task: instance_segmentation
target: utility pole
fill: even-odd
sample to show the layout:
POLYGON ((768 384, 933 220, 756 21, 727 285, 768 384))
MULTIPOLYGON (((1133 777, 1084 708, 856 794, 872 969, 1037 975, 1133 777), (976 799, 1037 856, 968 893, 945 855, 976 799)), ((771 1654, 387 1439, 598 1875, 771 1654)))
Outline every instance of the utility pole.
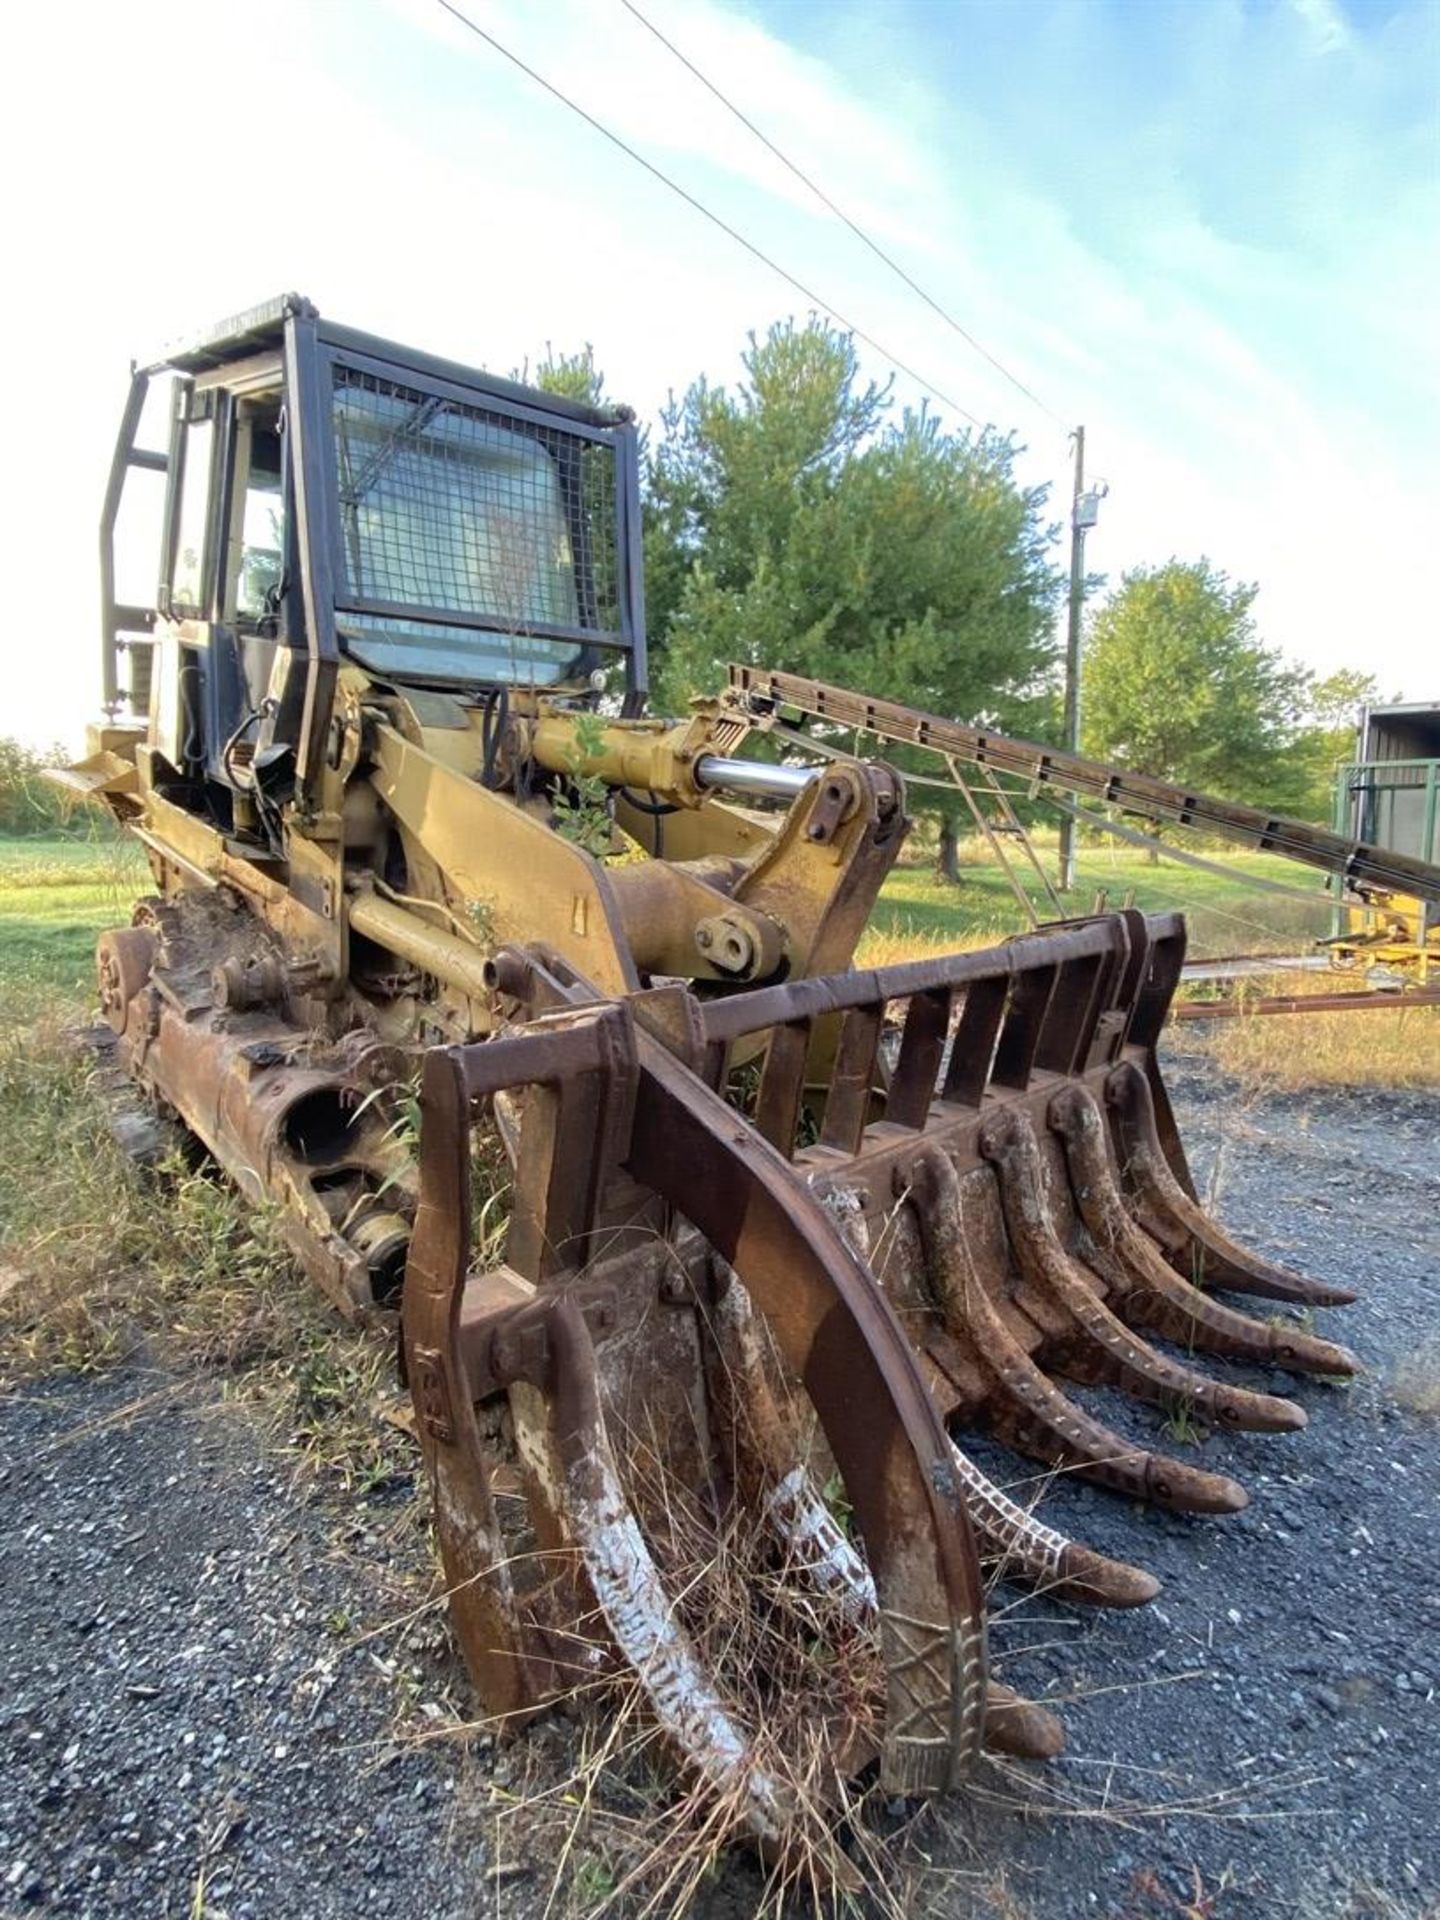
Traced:
MULTIPOLYGON (((1084 563, 1085 533, 1097 523, 1099 492, 1086 493, 1084 471, 1085 429, 1082 424, 1073 431, 1074 469, 1071 526, 1071 544, 1064 710, 1064 744, 1072 754, 1079 751, 1080 723, 1081 638, 1085 571, 1084 563)), ((1063 893, 1074 890, 1076 820, 1067 812, 1061 816, 1059 850, 1059 888, 1063 893)))

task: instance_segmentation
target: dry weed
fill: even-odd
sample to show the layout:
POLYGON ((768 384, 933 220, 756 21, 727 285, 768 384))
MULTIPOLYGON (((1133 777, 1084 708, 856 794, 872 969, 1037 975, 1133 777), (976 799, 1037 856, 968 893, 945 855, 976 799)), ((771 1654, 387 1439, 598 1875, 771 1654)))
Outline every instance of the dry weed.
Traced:
POLYGON ((1362 1877, 1350 1879, 1343 1886, 1316 1892, 1304 1900, 1297 1913, 1297 1920, 1438 1920, 1440 1904, 1408 1894, 1396 1894, 1362 1877))
POLYGON ((345 1327, 296 1268, 284 1246, 273 1211, 248 1203, 212 1168, 177 1151, 155 1170, 141 1169, 113 1138, 93 1056, 77 1037, 71 1008, 41 1012, 0 1032, 0 1290, 0 1391, 58 1370, 88 1371, 136 1359, 208 1374, 226 1395, 243 1397, 274 1422, 309 1465, 347 1491, 367 1491, 413 1470, 411 1443, 381 1416, 395 1393, 393 1344, 382 1335, 345 1327))
POLYGON ((998 922, 948 935, 933 934, 910 924, 868 928, 862 936, 856 952, 856 964, 863 967, 880 967, 913 960, 939 958, 953 953, 974 951, 993 946, 1011 935, 1015 930, 998 922))
POLYGON ((1397 1361, 1390 1380, 1391 1396, 1396 1404, 1410 1412, 1429 1417, 1440 1416, 1440 1338, 1432 1337, 1397 1361))
MULTIPOLYGON (((904 1862, 877 1825, 877 1790, 847 1778, 851 1762, 877 1752, 884 1711, 884 1676, 876 1632, 857 1628, 838 1599, 822 1591, 789 1563, 761 1516, 735 1502, 718 1522, 706 1497, 681 1485, 649 1446, 630 1446, 630 1489, 677 1620, 716 1681, 753 1754, 752 1771, 769 1776, 793 1811, 786 1850, 763 1865, 755 1913, 841 1912, 849 1902, 836 1880, 864 1887, 887 1920, 908 1912, 904 1862)), ((549 1894, 552 1912, 657 1916, 684 1913, 732 1854, 748 1800, 744 1781, 726 1790, 692 1777, 678 1782, 636 1674, 625 1670, 583 1694, 572 1763, 560 1777, 517 1796, 501 1817, 506 1857, 543 1854, 557 1861, 549 1894)))
MULTIPOLYGON (((1319 1087, 1440 1088, 1440 1007, 1396 1007, 1390 1009, 1225 1017, 1170 1026, 1166 1037, 1169 1052, 1208 1059, 1247 1086, 1263 1091, 1288 1091, 1319 1087)), ((1289 973, 1238 982, 1240 1004, 1267 995, 1299 996, 1361 989, 1362 982, 1330 973, 1289 973)))

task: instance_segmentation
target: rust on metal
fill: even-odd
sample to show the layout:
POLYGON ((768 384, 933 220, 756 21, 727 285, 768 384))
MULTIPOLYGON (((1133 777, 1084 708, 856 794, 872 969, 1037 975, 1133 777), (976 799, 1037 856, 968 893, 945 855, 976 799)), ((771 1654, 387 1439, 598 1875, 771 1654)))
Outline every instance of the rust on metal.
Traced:
MULTIPOLYGON (((1248 1497, 1236 1480, 1124 1440, 1058 1384, 1074 1378, 1219 1427, 1285 1434, 1305 1425, 1295 1402, 1209 1378, 1192 1363, 1203 1353, 1334 1375, 1354 1369, 1348 1353, 1304 1330, 1261 1322, 1213 1298, 1196 1280, 1310 1303, 1339 1294, 1241 1250, 1197 1205, 1154 1052, 1183 963, 1183 923, 1129 912, 1026 936, 989 951, 818 977, 678 1005, 670 987, 608 1003, 544 949, 499 953, 493 973, 517 1003, 517 1022, 503 1038, 433 1054, 427 1064, 420 1206, 405 1315, 412 1365, 447 1299, 452 1390, 480 1410, 507 1395, 540 1537, 567 1543, 579 1569, 542 1590, 604 1626, 610 1653, 658 1674, 653 1711, 687 1766, 715 1781, 739 1758, 724 1682, 682 1635, 657 1654, 653 1627, 616 1613, 617 1564, 661 1594, 628 1408, 649 1399, 703 1406, 711 1458, 738 1463, 739 1491, 776 1531, 793 1573, 839 1596, 847 1617, 879 1624, 888 1679, 882 1775, 894 1791, 939 1791, 963 1777, 983 1741, 1043 1754, 1060 1738, 1054 1720, 987 1683, 980 1562, 1085 1604, 1139 1606, 1157 1592, 1155 1577, 1048 1529, 989 1480, 963 1450, 971 1428, 1130 1496, 1194 1512, 1233 1513, 1248 1497), (470 1274, 466 1137, 475 1103, 521 1089, 520 1192, 504 1269, 470 1274), (854 1546, 828 1516, 778 1385, 785 1380, 805 1392, 857 1520, 854 1546), (726 1061, 766 1047, 753 1122, 725 1102, 726 1061), (815 1082, 815 1035, 828 1021, 837 1035, 825 1084, 815 1082), (636 1309, 636 1292, 679 1308, 687 1325, 636 1309), (583 1500, 566 1477, 584 1456, 591 1479, 583 1500)), ((499 1585, 493 1604, 515 1608, 500 1666, 534 1675, 531 1705, 575 1680, 553 1650, 573 1628, 499 1585)), ((419 1413, 438 1489, 489 1485, 493 1415, 439 1427, 419 1413), (450 1459, 473 1445, 481 1455, 463 1472, 450 1459)), ((438 1500, 451 1582, 469 1592, 487 1579, 472 1544, 488 1539, 486 1510, 459 1525, 453 1495, 438 1500)), ((482 1693, 497 1702, 491 1616, 460 1617, 461 1635, 482 1693)), ((760 1835, 784 1798, 771 1780, 741 1822, 760 1835)))
POLYGON ((882 739, 910 743, 983 770, 1018 776, 1040 788, 1050 787, 1095 798, 1141 816, 1214 830, 1235 842, 1275 852, 1335 874, 1352 888, 1408 896, 1440 904, 1440 867, 1412 855, 1363 842, 1318 826, 1193 791, 1116 765, 1095 762, 1057 748, 1016 739, 804 676, 745 664, 731 664, 728 677, 734 711, 759 717, 779 706, 788 707, 882 739))
POLYGON ((353 1317, 398 1300, 408 1246, 415 1174, 409 1152, 392 1131, 391 1116, 377 1100, 398 1073, 396 1049, 365 1028, 330 1037, 308 1013, 314 973, 286 964, 276 944, 227 889, 140 902, 134 926, 102 935, 98 953, 101 1007, 128 1073, 174 1109, 253 1201, 278 1201, 280 1229, 303 1266, 343 1312, 353 1317))
POLYGON ((1295 1401, 1208 1377, 1205 1355, 1334 1377, 1354 1370, 1350 1354, 1301 1325, 1257 1319, 1212 1296, 1213 1287, 1310 1307, 1350 1296, 1243 1249, 1198 1203, 1155 1053, 1184 964, 1181 919, 1130 912, 1060 925, 985 951, 792 979, 708 998, 675 981, 606 999, 561 953, 537 945, 497 948, 474 979, 505 1011, 497 1037, 424 1052, 418 1170, 375 1103, 406 1061, 366 1030, 330 1037, 313 1016, 317 984, 221 887, 150 905, 100 947, 101 1005, 132 1074, 156 1087, 254 1193, 285 1196, 289 1237, 311 1271, 350 1312, 392 1299, 402 1259, 405 1358, 456 1632, 486 1707, 513 1724, 600 1674, 630 1672, 681 1765, 726 1801, 738 1830, 781 1850, 794 1807, 725 1673, 681 1623, 657 1549, 656 1434, 665 1433, 664 1471, 698 1498, 725 1486, 769 1527, 790 1573, 881 1646, 886 1716, 872 1742, 836 1749, 841 1772, 876 1757, 888 1792, 941 1793, 967 1776, 983 1746, 1042 1757, 1060 1746, 1060 1723, 989 1679, 985 1571, 1088 1605, 1141 1606, 1157 1592, 1155 1577, 1047 1527, 987 1476, 965 1450, 967 1432, 985 1432, 1032 1459, 1161 1506, 1224 1515, 1248 1499, 1237 1479, 1127 1439, 1065 1390, 1076 1380, 1218 1428, 1286 1434, 1305 1424, 1295 1401), (474 1267, 473 1132, 489 1105, 506 1114, 515 1180, 502 1265, 474 1267), (530 1544, 520 1553, 492 1489, 519 1486, 530 1544), (821 1491, 827 1476, 843 1487, 856 1537, 838 1528, 821 1491), (735 1106, 735 1068, 760 1058, 750 1117, 735 1106))
POLYGON ((1313 994, 1254 996, 1229 995, 1215 999, 1182 1001, 1173 1006, 1170 1018, 1179 1022, 1227 1018, 1363 1011, 1401 1011, 1410 1008, 1440 1006, 1440 988, 1407 987, 1400 991, 1390 988, 1313 994))
MULTIPOLYGON (((509 1088, 528 1087, 519 1164, 535 1158, 549 1170, 544 1232, 526 1210, 511 1222, 509 1259, 536 1290, 534 1301, 509 1310, 492 1330, 493 1376, 507 1374, 517 1432, 542 1432, 559 1417, 550 1405, 561 1379, 538 1356, 524 1366, 525 1335, 545 1301, 568 1300, 571 1368, 581 1363, 603 1407, 646 1365, 630 1340, 594 1346, 579 1338, 575 1286, 595 1282, 597 1237, 634 1270, 635 1243, 653 1230, 657 1203, 675 1207, 729 1264, 813 1404, 853 1506, 874 1585, 891 1702, 881 1769, 894 1792, 937 1791, 955 1782, 971 1766, 984 1729, 984 1593, 949 1444, 910 1347, 889 1307, 817 1201, 796 1185, 784 1160, 732 1116, 722 1101, 631 1020, 627 1006, 611 1004, 547 1016, 507 1038, 433 1055, 427 1065, 420 1207, 411 1259, 418 1311, 405 1299, 409 1350, 431 1345, 443 1292, 459 1392, 460 1333, 468 1274, 468 1170, 463 1149, 471 1102, 509 1088), (603 1361, 611 1350, 624 1354, 624 1381, 607 1379, 603 1361), (579 1130, 568 1125, 566 1105, 585 1118, 579 1130), (862 1426, 852 1418, 856 1403, 868 1409, 862 1426)), ((557 1534, 577 1546, 592 1590, 609 1577, 590 1560, 614 1549, 613 1533, 576 1538, 537 1440, 529 1450, 533 1499, 549 1504, 557 1534)), ((475 1443, 478 1429, 456 1423, 447 1443, 431 1422, 426 1453, 437 1485, 488 1483, 484 1458, 459 1475, 452 1458, 475 1443)), ((675 1701, 695 1691, 670 1673, 663 1722, 701 1774, 711 1771, 715 1753, 686 1748, 685 1719, 675 1701)), ((652 1316, 646 1325, 668 1348, 646 1367, 646 1392, 655 1396, 678 1358, 670 1323, 652 1316)), ((466 1538, 485 1536, 484 1512, 446 1552, 452 1581, 478 1584, 466 1538)), ((486 1698, 494 1663, 487 1640, 476 1641, 461 1631, 486 1698)), ((616 1467, 603 1504, 611 1514, 623 1476, 616 1467)), ((626 1507, 626 1536, 640 1525, 626 1507)))

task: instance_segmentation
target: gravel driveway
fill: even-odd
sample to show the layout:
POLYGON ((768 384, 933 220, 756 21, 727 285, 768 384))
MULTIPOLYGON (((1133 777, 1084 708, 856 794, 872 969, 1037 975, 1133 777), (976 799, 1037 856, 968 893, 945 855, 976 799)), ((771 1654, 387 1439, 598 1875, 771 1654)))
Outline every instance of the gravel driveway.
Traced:
MULTIPOLYGON (((1084 1798, 1076 1818, 968 1809, 953 1825, 990 1858, 1006 1858, 1021 1912, 1038 1920, 1181 1913, 1200 1883, 1214 1916, 1440 1916, 1440 1422, 1397 1405, 1395 1377, 1420 1356, 1440 1380, 1440 1097, 1368 1092, 1274 1096, 1245 1103, 1213 1074, 1171 1068, 1168 1076, 1197 1183, 1222 1218, 1259 1251, 1361 1292, 1356 1305, 1317 1314, 1317 1328, 1356 1350, 1366 1372, 1350 1387, 1230 1369, 1234 1380, 1294 1394, 1311 1416, 1304 1433, 1216 1437, 1194 1457, 1234 1473, 1252 1494, 1246 1511, 1220 1520, 1135 1509, 1071 1480, 1057 1481, 1045 1504, 1052 1523, 1155 1572, 1165 1584, 1157 1602, 1132 1614, 1092 1613, 1025 1603, 1000 1623, 997 1646, 1052 1645, 1016 1659, 1011 1678, 1035 1695, 1092 1692, 1065 1709, 1070 1752, 1031 1793, 1044 1806, 1060 1792, 1084 1798), (1097 1818, 1103 1800, 1146 1808, 1194 1806, 1197 1812, 1097 1818)), ((1154 1414, 1106 1395, 1107 1418, 1176 1452, 1154 1414)))
MULTIPOLYGON (((1264 1250, 1363 1292, 1358 1306, 1320 1316, 1322 1329, 1356 1348, 1368 1371, 1353 1388, 1295 1382, 1312 1424, 1300 1436, 1217 1438, 1199 1456, 1245 1481, 1253 1505, 1223 1522, 1144 1513, 1066 1480, 1048 1495, 1047 1517, 1104 1550, 1152 1568, 1166 1583, 1157 1603, 1134 1614, 1088 1614, 1016 1595, 995 1626, 1006 1677, 1035 1695, 1065 1699, 1070 1752, 1046 1770, 989 1772, 972 1800, 922 1822, 915 1841, 934 1861, 927 1911, 1034 1919, 1440 1914, 1440 1424, 1395 1403, 1394 1374, 1426 1346, 1440 1372, 1440 1098, 1366 1093, 1275 1097, 1243 1105, 1215 1078, 1190 1066, 1171 1080, 1196 1171, 1226 1221, 1264 1250)), ((497 1758, 488 1746, 413 1737, 465 1697, 439 1621, 429 1615, 401 1636, 366 1633, 394 1618, 420 1556, 403 1485, 348 1505, 319 1494, 210 1383, 131 1371, 41 1384, 0 1407, 3 1610, 0 1621, 0 1912, 238 1920, 538 1915, 550 1881, 544 1863, 518 1857, 495 1820, 512 1776, 556 1737, 541 1731, 497 1758)), ((748 1914, 759 1879, 738 1859, 706 1910, 748 1914)), ((1155 1438, 1156 1415, 1106 1400, 1107 1416, 1155 1438)), ((1012 1483, 1024 1468, 993 1455, 989 1464, 1012 1483)))

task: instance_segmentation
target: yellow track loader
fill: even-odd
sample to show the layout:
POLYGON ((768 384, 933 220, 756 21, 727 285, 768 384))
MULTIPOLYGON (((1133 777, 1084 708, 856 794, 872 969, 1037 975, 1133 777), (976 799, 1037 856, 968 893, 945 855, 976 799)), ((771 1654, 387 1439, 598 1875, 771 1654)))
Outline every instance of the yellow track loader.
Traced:
POLYGON ((874 1766, 889 1793, 938 1794, 962 1782, 985 1742, 1035 1756, 1058 1749, 1058 1723, 987 1678, 987 1567, 1085 1604, 1141 1605, 1158 1583, 1043 1526, 971 1463, 964 1436, 985 1430, 1031 1459, 1169 1507, 1224 1514, 1246 1503, 1236 1481, 1121 1439, 1056 1382, 1095 1383, 1220 1426, 1285 1432, 1306 1423, 1297 1404, 1200 1373, 1203 1353, 1335 1376, 1353 1368, 1346 1351, 1310 1332, 1245 1316, 1211 1289, 1314 1305, 1351 1297, 1247 1253, 1198 1204, 1155 1055, 1185 951, 1181 919, 1133 912, 1061 923, 988 950, 865 970, 852 955, 907 830, 904 782, 891 767, 839 753, 805 766, 741 755, 766 713, 742 682, 681 718, 647 717, 636 426, 628 412, 583 406, 333 324, 290 295, 167 351, 134 373, 102 520, 104 720, 70 778, 144 844, 156 890, 99 948, 100 1003, 127 1072, 253 1197, 276 1206, 299 1263, 348 1315, 397 1315, 456 1632, 485 1709, 514 1723, 608 1674, 628 1673, 682 1772, 723 1796, 738 1830, 783 1853, 794 1814, 792 1785, 675 1591, 663 1535, 678 1506, 717 1537, 741 1513, 824 1630, 874 1642, 879 1705, 822 1729, 830 1778, 874 1766), (166 507, 154 605, 118 603, 114 543, 122 496, 137 470, 163 474, 166 507), (498 1150, 511 1171, 503 1252, 494 1253, 482 1170, 498 1150), (151 382, 170 381, 169 444, 137 444, 151 382))

